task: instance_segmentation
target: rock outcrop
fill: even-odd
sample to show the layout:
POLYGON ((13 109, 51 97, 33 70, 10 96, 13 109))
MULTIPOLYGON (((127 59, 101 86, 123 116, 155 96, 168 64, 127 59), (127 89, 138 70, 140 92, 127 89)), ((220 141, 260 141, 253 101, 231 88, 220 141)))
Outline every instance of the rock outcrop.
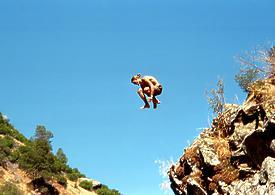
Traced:
POLYGON ((252 85, 247 98, 243 105, 227 104, 224 107, 224 112, 219 114, 213 121, 212 126, 204 130, 194 142, 185 150, 183 155, 176 164, 171 167, 168 173, 171 183, 171 187, 176 195, 189 194, 252 194, 275 194, 275 78, 269 78, 263 81, 259 81, 252 85))

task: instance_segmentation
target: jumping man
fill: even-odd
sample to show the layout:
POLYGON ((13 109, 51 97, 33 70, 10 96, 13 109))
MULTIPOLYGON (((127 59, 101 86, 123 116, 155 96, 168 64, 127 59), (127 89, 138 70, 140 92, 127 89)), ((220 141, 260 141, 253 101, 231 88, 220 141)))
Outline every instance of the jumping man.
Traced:
POLYGON ((146 104, 140 109, 150 108, 149 102, 153 101, 153 108, 155 109, 157 108, 157 104, 160 104, 160 101, 155 97, 162 93, 162 86, 157 80, 157 79, 152 76, 145 76, 141 78, 141 74, 136 74, 138 75, 133 76, 131 80, 132 83, 136 85, 139 85, 140 87, 137 92, 140 97, 144 102, 146 104), (149 96, 148 97, 148 101, 147 99, 145 95, 149 96))

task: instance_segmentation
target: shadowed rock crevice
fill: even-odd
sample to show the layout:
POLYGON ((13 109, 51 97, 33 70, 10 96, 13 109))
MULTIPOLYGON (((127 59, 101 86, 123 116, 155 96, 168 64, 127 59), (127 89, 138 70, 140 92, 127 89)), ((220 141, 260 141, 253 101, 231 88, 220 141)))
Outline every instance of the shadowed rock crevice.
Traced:
POLYGON ((38 194, 51 195, 59 195, 59 192, 58 191, 54 186, 47 182, 42 178, 38 178, 34 180, 30 183, 30 187, 34 189, 38 194))

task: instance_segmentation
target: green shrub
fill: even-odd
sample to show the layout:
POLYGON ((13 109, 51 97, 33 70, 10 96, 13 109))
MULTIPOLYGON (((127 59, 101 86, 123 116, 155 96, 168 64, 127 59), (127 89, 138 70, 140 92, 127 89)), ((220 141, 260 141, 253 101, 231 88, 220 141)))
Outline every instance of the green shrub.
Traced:
POLYGON ((10 182, 6 182, 6 183, 3 184, 5 185, 0 186, 0 194, 3 195, 23 195, 23 192, 14 184, 10 182))
POLYGON ((14 163, 18 162, 18 161, 20 154, 19 150, 17 149, 15 150, 10 154, 9 159, 12 163, 14 163))
POLYGON ((67 165, 67 161, 68 161, 66 156, 62 149, 60 148, 59 148, 55 156, 55 166, 54 164, 55 168, 59 171, 57 172, 66 172, 68 166, 67 165))
POLYGON ((109 189, 106 185, 102 185, 102 187, 96 190, 96 193, 99 195, 120 195, 122 194, 118 191, 114 189, 109 189))
POLYGON ((218 114, 219 113, 223 112, 224 104, 225 104, 224 91, 224 84, 222 80, 220 78, 217 83, 217 89, 211 89, 210 91, 210 95, 209 97, 209 92, 206 91, 206 94, 209 106, 213 109, 213 112, 218 114))
POLYGON ((93 186, 93 185, 92 181, 90 181, 84 180, 80 182, 79 186, 87 190, 91 190, 93 186))
POLYGON ((68 173, 67 176, 69 180, 74 181, 75 181, 79 178, 80 178, 78 174, 74 173, 68 173))
POLYGON ((256 81, 262 80, 268 77, 272 77, 275 76, 275 46, 274 46, 269 49, 259 47, 252 51, 248 52, 247 52, 238 58, 238 62, 240 65, 240 71, 235 76, 235 80, 244 92, 248 92, 250 85, 256 81))
POLYGON ((257 69, 249 68, 247 69, 241 69, 239 73, 235 75, 235 80, 243 91, 246 92, 248 92, 251 85, 253 83, 259 78, 259 71, 257 69))
POLYGON ((65 154, 61 148, 60 147, 57 151, 56 156, 59 161, 65 165, 67 164, 68 160, 65 154))
POLYGON ((44 141, 34 141, 33 143, 26 146, 23 146, 19 148, 19 156, 18 163, 19 161, 19 166, 30 174, 33 178, 37 178, 42 177, 46 179, 51 178, 49 177, 53 176, 58 173, 55 166, 54 160, 55 160, 54 156, 50 151, 50 146, 44 141))
POLYGON ((0 134, 7 135, 8 135, 16 139, 21 142, 27 144, 25 143, 29 142, 27 138, 25 137, 20 133, 6 120, 4 118, 1 112, 0 114, 0 134))
POLYGON ((58 175, 56 178, 58 183, 65 187, 66 189, 67 185, 67 180, 64 176, 58 175))
POLYGON ((1 137, 0 141, 4 146, 10 148, 10 149, 13 148, 14 144, 14 141, 10 136, 6 136, 2 138, 1 137))
POLYGON ((0 138, 0 165, 4 165, 5 164, 4 162, 10 158, 11 152, 11 148, 13 147, 14 143, 13 139, 7 136, 6 136, 2 138, 0 138))
POLYGON ((76 168, 73 168, 73 169, 68 166, 67 165, 66 171, 68 179, 72 181, 76 181, 78 178, 85 177, 85 175, 79 172, 80 171, 76 168))
POLYGON ((0 134, 7 135, 12 135, 12 130, 10 126, 8 126, 8 124, 2 122, 1 124, 0 122, 0 134))

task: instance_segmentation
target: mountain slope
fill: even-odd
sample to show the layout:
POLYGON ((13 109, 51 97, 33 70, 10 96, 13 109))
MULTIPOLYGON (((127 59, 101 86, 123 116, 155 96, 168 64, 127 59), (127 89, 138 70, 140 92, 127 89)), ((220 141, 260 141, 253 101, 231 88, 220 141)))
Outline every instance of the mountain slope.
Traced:
POLYGON ((53 154, 50 140, 53 136, 51 132, 47 130, 44 126, 38 125, 34 136, 30 140, 25 137, 10 124, 8 118, 0 113, 0 194, 48 194, 52 195, 57 194, 65 195, 69 194, 72 195, 76 194, 89 195, 119 195, 120 193, 116 190, 109 189, 106 185, 102 185, 100 182, 87 178, 75 168, 71 168, 67 163, 68 159, 61 149, 58 150, 57 154, 53 154))

